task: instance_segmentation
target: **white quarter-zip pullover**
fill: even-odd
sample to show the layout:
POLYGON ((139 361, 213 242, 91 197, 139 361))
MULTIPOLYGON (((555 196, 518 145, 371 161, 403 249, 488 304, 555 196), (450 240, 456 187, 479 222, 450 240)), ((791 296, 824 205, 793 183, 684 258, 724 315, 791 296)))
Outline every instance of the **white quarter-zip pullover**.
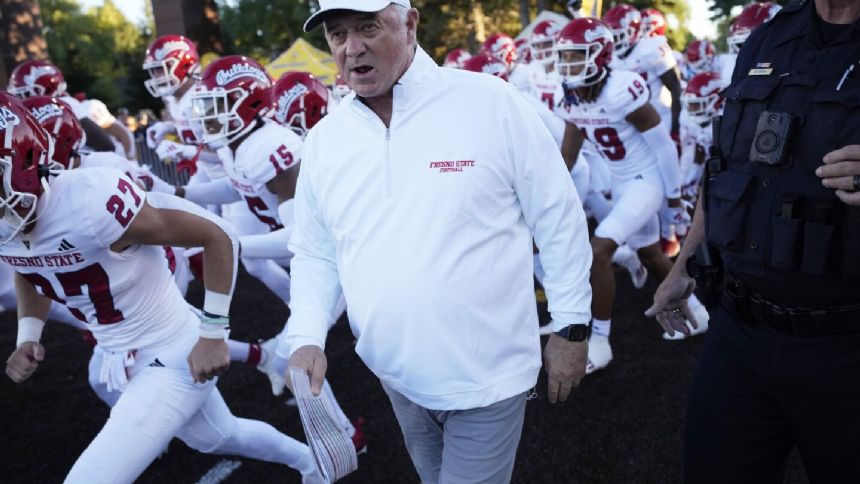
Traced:
POLYGON ((440 68, 419 48, 409 69, 394 87, 393 114, 388 129, 376 114, 352 94, 308 133, 295 202, 295 227, 289 248, 296 254, 292 262, 292 312, 284 340, 292 350, 307 344, 323 346, 334 306, 342 288, 360 357, 383 382, 425 408, 447 410, 484 407, 534 387, 542 361, 533 283, 532 235, 539 249, 546 276, 544 282, 555 329, 590 320, 591 291, 589 281, 591 254, 585 217, 557 145, 536 114, 513 87, 492 76, 440 68))

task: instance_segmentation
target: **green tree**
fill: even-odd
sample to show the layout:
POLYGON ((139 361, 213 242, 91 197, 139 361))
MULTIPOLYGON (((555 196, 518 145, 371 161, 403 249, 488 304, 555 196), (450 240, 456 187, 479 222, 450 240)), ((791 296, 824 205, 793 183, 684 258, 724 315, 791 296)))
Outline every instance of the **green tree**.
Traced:
POLYGON ((308 0, 245 0, 239 1, 217 0, 221 27, 227 53, 247 55, 263 62, 270 60, 285 50, 298 38, 304 35, 307 39, 320 46, 324 45, 321 32, 317 31, 310 34, 304 34, 302 28, 304 22, 311 12, 312 2, 308 0))
POLYGON ((143 27, 134 25, 126 19, 111 0, 105 0, 103 6, 91 8, 84 12, 75 0, 40 0, 44 26, 44 31, 51 60, 63 71, 71 94, 83 90, 88 97, 97 98, 103 101, 113 110, 121 106, 127 106, 134 109, 146 104, 148 99, 141 96, 142 84, 136 88, 128 83, 130 79, 139 74, 143 51, 147 39, 142 33, 143 27))
MULTIPOLYGON (((712 14, 712 19, 715 20, 723 18, 730 17, 732 8, 736 6, 744 6, 752 2, 748 0, 712 0, 713 4, 709 8, 712 14)), ((787 4, 789 0, 770 0, 773 2, 783 5, 787 4)))

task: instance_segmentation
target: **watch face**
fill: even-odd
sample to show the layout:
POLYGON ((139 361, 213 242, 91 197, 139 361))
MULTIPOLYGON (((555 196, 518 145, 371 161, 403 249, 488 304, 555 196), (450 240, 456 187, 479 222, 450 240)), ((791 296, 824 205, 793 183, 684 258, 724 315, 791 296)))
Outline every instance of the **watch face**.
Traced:
POLYGON ((579 324, 577 325, 571 325, 569 331, 568 340, 576 342, 585 341, 588 337, 588 325, 583 325, 579 324))

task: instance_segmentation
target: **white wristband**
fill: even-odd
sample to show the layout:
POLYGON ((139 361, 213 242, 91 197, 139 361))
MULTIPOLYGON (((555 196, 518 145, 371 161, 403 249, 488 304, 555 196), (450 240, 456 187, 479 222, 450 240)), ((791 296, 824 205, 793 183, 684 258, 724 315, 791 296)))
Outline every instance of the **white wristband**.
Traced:
POLYGON ((20 347, 24 342, 39 342, 45 323, 45 321, 35 317, 23 317, 18 320, 18 326, 16 347, 20 347))
POLYGON ((229 309, 232 296, 228 294, 217 293, 207 289, 205 292, 204 298, 203 311, 212 315, 225 316, 225 317, 229 315, 229 309))
POLYGON ((228 339, 230 327, 228 317, 212 315, 204 311, 200 318, 201 318, 201 323, 199 329, 199 334, 201 338, 212 339, 228 339))

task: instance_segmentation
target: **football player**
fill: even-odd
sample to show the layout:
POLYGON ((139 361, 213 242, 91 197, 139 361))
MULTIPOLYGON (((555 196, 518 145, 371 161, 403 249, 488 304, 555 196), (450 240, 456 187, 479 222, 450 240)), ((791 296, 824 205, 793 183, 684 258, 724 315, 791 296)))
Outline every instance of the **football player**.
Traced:
POLYGON ((689 81, 682 96, 682 101, 684 108, 682 115, 682 143, 681 170, 683 183, 682 196, 691 203, 695 203, 698 197, 698 187, 704 172, 705 162, 712 155, 713 134, 713 119, 721 113, 724 100, 720 95, 723 83, 718 73, 713 71, 698 74, 689 81))
MULTIPOLYGON (((609 339, 615 288, 612 257, 618 247, 625 243, 635 250, 651 274, 662 280, 671 268, 671 263, 661 250, 659 243, 659 217, 672 224, 682 224, 690 219, 680 200, 680 173, 677 153, 666 129, 653 105, 648 102, 648 89, 643 79, 634 72, 612 69, 610 65, 613 53, 613 33, 603 22, 590 18, 574 19, 563 28, 556 40, 557 68, 564 84, 566 102, 558 111, 569 123, 565 133, 566 141, 580 147, 586 138, 595 144, 607 160, 611 178, 612 205, 609 214, 599 222, 591 242, 594 255, 591 277, 593 289, 593 323, 589 351, 588 371, 592 372, 605 367, 613 359, 609 339)), ((706 320, 704 307, 699 304, 697 314, 706 320)))
POLYGON ((300 471, 306 479, 320 482, 309 448, 265 423, 233 416, 214 384, 228 365, 229 308, 236 275, 238 245, 232 233, 201 209, 170 195, 144 192, 126 175, 114 169, 49 170, 55 142, 26 108, 10 94, 0 93, 0 174, 0 213, 0 260, 14 267, 19 313, 17 347, 7 361, 6 373, 15 383, 28 379, 48 355, 39 342, 51 300, 65 305, 83 321, 105 353, 99 379, 121 394, 104 426, 75 463, 64 481, 70 483, 133 482, 175 436, 196 450, 218 454, 233 454, 285 464, 300 471), (180 294, 164 261, 164 246, 202 247, 205 254, 205 298, 202 311, 194 310, 180 294))
MULTIPOLYGON (((303 75, 291 75, 279 89, 286 89, 288 96, 273 102, 271 78, 257 62, 244 56, 226 56, 212 62, 202 73, 192 94, 192 120, 204 143, 216 150, 227 174, 227 180, 201 185, 202 191, 194 187, 178 188, 176 194, 197 202, 208 196, 224 197, 231 200, 244 199, 247 209, 239 220, 244 265, 267 265, 278 272, 286 289, 284 303, 289 304, 289 275, 280 265, 287 266, 292 255, 286 247, 293 219, 292 205, 299 168, 302 139, 293 129, 303 134, 325 114, 328 104, 328 91, 313 78, 303 75), (287 125, 283 125, 270 117, 277 101, 282 109, 279 114, 287 125), (268 237, 249 238, 250 234, 268 237)), ((338 407, 342 425, 352 438, 358 452, 364 447, 362 434, 338 407)), ((334 322, 341 314, 345 306, 343 299, 334 313, 334 322)))
POLYGON ((87 133, 90 147, 96 151, 114 151, 131 160, 135 160, 135 146, 133 138, 129 131, 110 114, 104 104, 100 101, 92 99, 82 102, 67 94, 67 85, 61 70, 48 61, 25 61, 15 67, 10 75, 8 91, 22 99, 34 96, 44 96, 57 97, 69 105, 82 124, 87 133))
MULTIPOLYGON (((25 99, 23 103, 40 124, 54 139, 54 153, 48 164, 51 170, 60 170, 82 168, 114 168, 126 174, 145 190, 173 194, 175 188, 152 174, 147 167, 141 167, 114 153, 87 153, 79 151, 84 140, 84 134, 70 107, 56 98, 38 96, 25 99)), ((282 392, 284 383, 280 374, 273 369, 273 353, 276 341, 271 339, 261 344, 244 342, 228 339, 227 343, 231 361, 237 361, 256 368, 268 376, 276 397, 282 392)), ((194 271, 202 281, 202 256, 194 261, 201 266, 196 271, 191 269, 191 258, 183 247, 165 247, 165 262, 172 274, 181 294, 185 296, 189 282, 194 278, 194 271)), ((98 377, 102 354, 101 348, 96 347, 90 363, 90 385, 98 396, 111 407, 118 397, 117 392, 108 392, 105 385, 99 384, 98 377)))

